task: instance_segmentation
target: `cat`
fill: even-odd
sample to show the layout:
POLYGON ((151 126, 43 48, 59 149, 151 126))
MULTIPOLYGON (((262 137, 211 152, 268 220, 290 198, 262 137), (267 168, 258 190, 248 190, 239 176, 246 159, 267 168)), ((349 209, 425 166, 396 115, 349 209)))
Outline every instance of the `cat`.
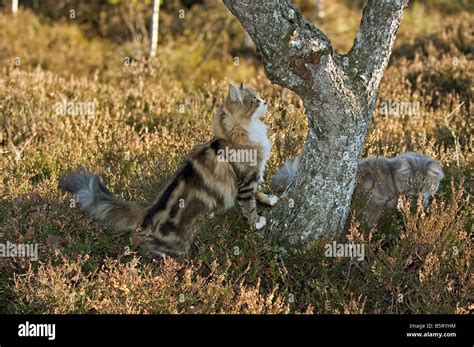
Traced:
POLYGON ((266 218, 258 215, 256 209, 256 202, 273 207, 279 199, 275 196, 267 195, 256 189, 263 180, 264 169, 269 158, 272 144, 267 134, 267 126, 259 119, 267 112, 267 102, 259 97, 256 91, 244 83, 239 87, 231 83, 228 93, 218 111, 213 118, 213 139, 192 149, 181 167, 151 205, 143 205, 133 202, 121 201, 112 194, 98 176, 81 169, 66 175, 60 183, 60 188, 75 195, 84 211, 97 220, 104 223, 117 231, 135 231, 140 241, 138 248, 138 254, 157 257, 170 256, 181 256, 189 250, 193 238, 192 225, 197 216, 204 213, 221 212, 232 208, 237 200, 242 210, 243 216, 257 229, 261 229, 266 223, 266 218), (248 153, 249 150, 255 153, 256 161, 230 160, 224 155, 230 153, 248 153))
MULTIPOLYGON (((423 154, 414 152, 406 152, 391 158, 387 158, 382 156, 370 157, 360 160, 358 166, 357 181, 354 196, 362 196, 366 201, 366 205, 362 212, 363 219, 370 228, 375 227, 384 209, 395 209, 400 195, 412 196, 421 195, 426 208, 432 196, 437 192, 440 182, 445 175, 439 162, 423 154)), ((287 160, 274 177, 272 184, 275 187, 282 185, 288 186, 294 179, 298 170, 300 156, 293 160, 287 160)))

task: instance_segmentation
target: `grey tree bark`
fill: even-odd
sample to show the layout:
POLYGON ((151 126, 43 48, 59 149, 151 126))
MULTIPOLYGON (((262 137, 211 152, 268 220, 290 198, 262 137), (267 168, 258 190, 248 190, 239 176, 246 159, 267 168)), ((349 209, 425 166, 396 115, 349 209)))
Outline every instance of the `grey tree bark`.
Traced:
POLYGON ((369 0, 364 9, 360 26, 352 48, 347 55, 334 54, 329 38, 311 23, 305 20, 289 0, 223 0, 226 6, 240 22, 255 43, 262 59, 266 75, 272 82, 295 92, 303 100, 308 119, 308 134, 301 158, 299 173, 284 195, 283 199, 272 212, 271 225, 272 232, 286 236, 290 242, 308 242, 320 237, 325 232, 339 232, 343 230, 349 212, 352 195, 354 190, 357 165, 373 115, 380 81, 388 62, 402 15, 409 0, 369 0))

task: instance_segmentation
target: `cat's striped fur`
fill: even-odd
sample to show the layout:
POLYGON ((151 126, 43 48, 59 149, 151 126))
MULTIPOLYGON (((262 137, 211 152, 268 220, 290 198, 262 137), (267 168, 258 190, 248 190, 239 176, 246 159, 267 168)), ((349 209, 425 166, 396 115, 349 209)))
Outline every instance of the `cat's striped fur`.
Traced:
POLYGON ((194 220, 199 214, 221 212, 233 207, 237 199, 245 218, 258 229, 266 224, 265 218, 257 215, 256 201, 272 206, 278 199, 256 191, 262 179, 265 166, 270 154, 271 143, 267 135, 267 129, 260 119, 267 109, 267 103, 259 97, 255 91, 246 85, 236 86, 230 84, 229 93, 213 120, 214 138, 209 142, 196 146, 189 154, 185 162, 159 195, 151 206, 144 206, 131 202, 125 202, 118 199, 107 189, 98 176, 84 171, 77 171, 66 176, 60 184, 61 188, 76 195, 82 207, 89 215, 117 230, 134 230, 141 241, 139 250, 141 254, 162 255, 182 255, 189 249, 193 236, 192 227, 194 220), (255 151, 257 160, 256 164, 243 161, 235 162, 223 160, 222 153, 226 150, 255 151))

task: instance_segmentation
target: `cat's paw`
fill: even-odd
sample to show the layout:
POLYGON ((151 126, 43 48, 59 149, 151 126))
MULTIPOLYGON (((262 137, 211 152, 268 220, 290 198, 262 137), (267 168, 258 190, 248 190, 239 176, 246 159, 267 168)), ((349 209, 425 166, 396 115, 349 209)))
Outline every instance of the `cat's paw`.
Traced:
POLYGON ((269 205, 273 207, 273 205, 274 207, 279 200, 279 197, 272 195, 268 195, 267 198, 268 196, 269 205))
POLYGON ((279 197, 273 195, 267 194, 260 192, 257 191, 256 194, 256 201, 260 204, 264 206, 271 207, 275 206, 278 201, 279 201, 279 197))
POLYGON ((266 225, 267 222, 265 217, 263 216, 259 216, 255 226, 256 226, 257 231, 258 230, 262 228, 266 225))

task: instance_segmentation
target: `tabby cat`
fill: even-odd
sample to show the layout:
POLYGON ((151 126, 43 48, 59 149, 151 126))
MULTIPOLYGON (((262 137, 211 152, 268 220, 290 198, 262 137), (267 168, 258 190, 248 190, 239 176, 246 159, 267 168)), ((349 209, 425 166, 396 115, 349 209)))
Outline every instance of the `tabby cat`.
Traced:
POLYGON ((165 255, 176 256, 185 254, 190 247, 193 238, 192 225, 197 216, 204 213, 222 212, 234 206, 236 199, 241 207, 244 217, 258 230, 266 224, 266 219, 257 214, 256 201, 272 207, 279 199, 275 196, 269 196, 257 190, 262 180, 264 170, 271 151, 271 142, 267 135, 267 126, 259 119, 267 112, 267 102, 260 98, 256 91, 244 84, 239 87, 231 83, 228 94, 213 120, 214 138, 208 142, 197 146, 190 152, 185 162, 151 205, 143 205, 133 202, 121 201, 110 192, 98 176, 81 169, 67 175, 60 183, 61 189, 74 194, 80 203, 83 210, 97 220, 118 231, 134 230, 140 242, 138 252, 144 255, 161 256, 165 255), (256 160, 235 160, 240 154, 246 154, 245 158, 252 158, 256 160), (230 157, 225 155, 229 153, 236 154, 230 157))

